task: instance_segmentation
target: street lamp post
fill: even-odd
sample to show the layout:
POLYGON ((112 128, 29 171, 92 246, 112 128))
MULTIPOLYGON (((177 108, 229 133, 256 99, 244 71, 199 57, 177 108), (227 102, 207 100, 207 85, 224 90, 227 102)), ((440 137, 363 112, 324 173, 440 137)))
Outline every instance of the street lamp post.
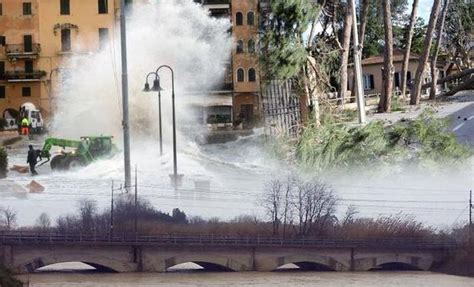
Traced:
POLYGON ((159 96, 160 130, 160 152, 162 152, 161 143, 162 145, 161 138, 161 91, 163 90, 160 85, 160 80, 159 73, 160 69, 165 68, 169 69, 171 73, 172 83, 172 116, 173 138, 173 174, 169 176, 171 176, 172 185, 176 188, 180 184, 182 175, 178 175, 177 166, 177 155, 176 132, 176 122, 175 99, 175 94, 174 73, 173 69, 167 65, 160 65, 156 71, 157 72, 152 72, 147 75, 146 80, 144 91, 146 92, 153 91, 158 91, 159 96), (152 86, 151 90, 148 82, 148 77, 155 74, 155 79, 153 83, 153 88, 152 86))
POLYGON ((163 154, 162 133, 162 121, 161 100, 161 90, 162 90, 159 84, 159 77, 157 73, 155 72, 150 72, 146 77, 146 82, 144 90, 146 92, 154 91, 158 91, 158 95, 159 123, 159 134, 160 152, 160 156, 164 155, 163 154), (155 75, 155 79, 153 84, 153 88, 151 90, 148 81, 150 75, 155 75))
MULTIPOLYGON (((180 179, 180 177, 177 172, 177 156, 176 135, 176 128, 175 95, 174 73, 173 69, 170 66, 166 65, 160 65, 156 71, 157 76, 159 73, 160 69, 165 68, 169 69, 171 73, 172 83, 172 114, 173 136, 173 176, 172 181, 173 185, 175 188, 179 185, 180 179)), ((159 85, 159 80, 158 83, 159 85)))

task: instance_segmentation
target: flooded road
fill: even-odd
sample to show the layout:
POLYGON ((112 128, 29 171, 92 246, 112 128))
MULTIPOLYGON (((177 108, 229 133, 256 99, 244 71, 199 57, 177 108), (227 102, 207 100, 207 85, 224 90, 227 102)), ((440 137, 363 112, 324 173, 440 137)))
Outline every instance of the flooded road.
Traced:
POLYGON ((348 273, 320 272, 292 272, 270 273, 257 272, 235 273, 163 273, 103 274, 93 273, 67 274, 49 273, 18 276, 22 280, 30 282, 30 286, 40 287, 47 286, 112 286, 116 287, 129 286, 139 287, 144 286, 259 286, 323 286, 327 287, 344 286, 359 287, 381 286, 388 287, 392 286, 415 287, 432 286, 455 287, 474 286, 474 279, 470 278, 427 272, 395 272, 368 272, 348 273))

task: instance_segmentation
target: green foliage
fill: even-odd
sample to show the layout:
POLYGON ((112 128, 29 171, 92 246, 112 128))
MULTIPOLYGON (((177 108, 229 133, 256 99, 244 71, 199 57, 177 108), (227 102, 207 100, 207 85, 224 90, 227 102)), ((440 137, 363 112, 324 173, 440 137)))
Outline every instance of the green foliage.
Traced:
POLYGON ((0 178, 5 178, 7 174, 8 168, 8 155, 5 149, 6 148, 0 147, 0 178))
MULTIPOLYGON (((384 38, 383 17, 381 0, 377 0, 370 3, 367 19, 367 25, 364 43, 363 56, 368 57, 381 54, 383 50, 384 38)), ((394 40, 395 46, 400 47, 397 43, 401 43, 404 37, 403 28, 407 25, 409 18, 407 14, 407 0, 397 0, 395 1, 391 1, 391 10, 393 26, 394 40)))
POLYGON ((262 38, 263 53, 260 58, 263 70, 268 78, 276 78, 287 79, 298 75, 305 64, 307 60, 307 52, 303 44, 302 34, 307 31, 311 22, 317 14, 314 4, 311 4, 309 0, 272 0, 270 3, 271 9, 269 18, 264 28, 264 32, 262 38))
POLYGON ((23 286, 23 283, 20 281, 14 278, 12 273, 2 265, 0 265, 0 286, 11 287, 19 287, 23 286))
POLYGON ((7 120, 4 118, 0 118, 0 131, 3 131, 8 124, 7 120))
POLYGON ((403 104, 399 96, 395 96, 393 97, 392 98, 391 107, 391 111, 394 112, 401 111, 405 111, 405 107, 404 109, 403 104))
POLYGON ((472 149, 458 143, 454 134, 448 131, 449 124, 448 120, 435 118, 433 112, 427 111, 414 120, 401 122, 386 127, 382 121, 375 121, 363 126, 352 127, 336 122, 328 120, 320 127, 309 126, 304 129, 300 138, 294 146, 296 162, 302 167, 316 172, 351 167, 385 164, 407 163, 425 167, 440 164, 444 165, 461 163, 474 153, 472 149))

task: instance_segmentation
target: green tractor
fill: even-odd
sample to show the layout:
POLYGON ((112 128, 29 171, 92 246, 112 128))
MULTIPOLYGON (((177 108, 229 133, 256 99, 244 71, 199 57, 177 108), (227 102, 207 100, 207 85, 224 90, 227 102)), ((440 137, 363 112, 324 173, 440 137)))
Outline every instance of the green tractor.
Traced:
POLYGON ((51 156, 50 152, 53 146, 58 146, 63 148, 62 154, 55 155, 51 160, 50 166, 54 170, 66 170, 88 165, 99 158, 109 157, 113 155, 116 149, 112 142, 112 136, 87 136, 79 138, 80 140, 74 140, 55 138, 47 138, 40 153, 41 158, 46 158, 47 160, 40 165, 40 166, 50 161, 51 156), (71 148, 71 151, 65 151, 66 148, 71 148))

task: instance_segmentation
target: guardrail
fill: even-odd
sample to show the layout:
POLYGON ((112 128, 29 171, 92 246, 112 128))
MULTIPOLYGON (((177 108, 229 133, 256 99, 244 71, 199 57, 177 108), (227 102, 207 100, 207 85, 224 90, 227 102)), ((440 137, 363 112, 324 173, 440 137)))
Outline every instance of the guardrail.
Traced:
POLYGON ((9 44, 5 45, 5 51, 8 57, 9 56, 13 56, 32 55, 36 55, 40 53, 41 52, 41 48, 40 44, 36 43, 32 43, 31 45, 19 44, 9 44))
POLYGON ((0 244, 22 245, 33 244, 39 245, 52 244, 79 245, 83 244, 116 245, 154 245, 175 246, 190 245, 213 246, 259 246, 282 247, 296 247, 341 248, 366 248, 389 249, 414 249, 421 250, 444 249, 453 249, 458 248, 460 244, 452 240, 440 240, 413 238, 383 239, 338 239, 294 237, 236 237, 214 236, 154 236, 134 234, 88 234, 76 233, 72 234, 21 232, 0 232, 0 244))

